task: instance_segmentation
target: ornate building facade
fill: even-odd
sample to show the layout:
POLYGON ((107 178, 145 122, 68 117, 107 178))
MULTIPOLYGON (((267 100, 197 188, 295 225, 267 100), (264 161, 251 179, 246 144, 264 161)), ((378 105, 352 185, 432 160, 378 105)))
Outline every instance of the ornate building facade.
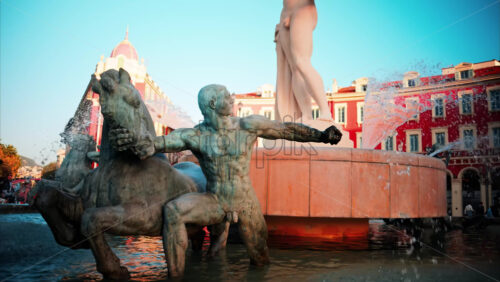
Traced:
MULTIPOLYGON (((354 80, 351 86, 339 88, 334 81, 331 91, 326 93, 333 119, 347 131, 356 148, 360 148, 370 140, 373 144, 369 148, 426 154, 436 151, 436 157, 440 157, 447 162, 448 204, 449 213, 454 216, 462 216, 464 206, 469 203, 476 206, 481 202, 487 207, 498 203, 500 195, 500 62, 496 60, 476 63, 461 63, 455 66, 442 69, 441 74, 424 78, 417 72, 408 72, 399 80, 377 84, 366 77, 354 80), (379 140, 373 136, 383 136, 379 140), (385 109, 385 113, 378 110, 385 109)), ((260 90, 253 93, 235 94, 234 114, 240 116, 259 114, 274 119, 274 90, 267 93, 260 90)), ((318 109, 313 105, 311 112, 313 118, 319 116, 318 109)))
MULTIPOLYGON (((141 96, 149 110, 154 123, 155 130, 157 135, 168 134, 173 128, 166 124, 164 116, 167 112, 172 103, 170 99, 153 80, 148 73, 143 59, 139 60, 139 57, 135 48, 128 39, 128 29, 125 37, 112 51, 109 57, 105 58, 101 56, 100 60, 97 64, 94 74, 99 80, 101 74, 110 69, 118 70, 121 68, 125 69, 130 75, 132 84, 139 91, 141 96)), ((65 133, 72 132, 78 132, 88 134, 92 136, 98 145, 100 145, 103 120, 100 110, 99 95, 93 91, 89 80, 83 96, 73 118, 70 121, 66 127, 65 133)))

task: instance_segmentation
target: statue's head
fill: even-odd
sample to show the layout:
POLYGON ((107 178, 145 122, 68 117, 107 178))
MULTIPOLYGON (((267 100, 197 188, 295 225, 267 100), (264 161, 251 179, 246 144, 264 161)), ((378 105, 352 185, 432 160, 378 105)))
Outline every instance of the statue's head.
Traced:
POLYGON ((215 84, 211 84, 204 87, 199 91, 198 98, 198 104, 202 114, 206 117, 212 113, 216 113, 217 115, 228 116, 232 114, 233 106, 233 99, 228 91, 225 86, 215 84))

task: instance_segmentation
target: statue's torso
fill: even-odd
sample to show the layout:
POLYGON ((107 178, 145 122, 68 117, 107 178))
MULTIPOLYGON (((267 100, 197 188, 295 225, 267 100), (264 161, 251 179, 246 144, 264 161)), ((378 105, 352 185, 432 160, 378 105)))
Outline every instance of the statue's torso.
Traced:
POLYGON ((213 193, 217 195, 220 201, 229 205, 243 201, 247 198, 247 194, 253 189, 249 177, 249 171, 252 148, 256 140, 256 134, 240 128, 237 126, 228 130, 211 131, 204 129, 200 129, 196 147, 191 149, 200 162, 200 165, 207 179, 207 192, 213 193))

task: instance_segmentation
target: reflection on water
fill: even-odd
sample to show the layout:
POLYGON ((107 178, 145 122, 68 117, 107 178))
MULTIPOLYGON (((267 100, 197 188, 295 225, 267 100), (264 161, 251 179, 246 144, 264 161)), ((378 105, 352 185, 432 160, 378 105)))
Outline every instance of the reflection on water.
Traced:
MULTIPOLYGON (((403 231, 379 222, 371 222, 369 237, 350 240, 324 242, 290 238, 276 237, 270 239, 270 254, 272 263, 266 267, 257 268, 250 265, 244 246, 240 244, 229 244, 226 251, 214 258, 208 258, 205 252, 198 253, 188 252, 184 281, 233 281, 237 280, 258 281, 339 281, 380 281, 409 280, 430 281, 489 281, 489 276, 500 280, 500 271, 497 266, 500 261, 500 239, 498 226, 477 232, 466 233, 456 230, 436 239, 433 234, 423 234, 425 245, 421 248, 414 248, 413 239, 403 231)), ((12 281, 27 280, 99 280, 102 276, 96 271, 93 256, 89 250, 71 250, 57 245, 43 219, 38 214, 0 215, 0 281, 7 278, 12 281)), ((108 241, 123 263, 130 271, 133 279, 143 281, 165 280, 167 276, 167 266, 165 262, 161 238, 157 237, 135 236, 120 237, 110 236, 108 241)))

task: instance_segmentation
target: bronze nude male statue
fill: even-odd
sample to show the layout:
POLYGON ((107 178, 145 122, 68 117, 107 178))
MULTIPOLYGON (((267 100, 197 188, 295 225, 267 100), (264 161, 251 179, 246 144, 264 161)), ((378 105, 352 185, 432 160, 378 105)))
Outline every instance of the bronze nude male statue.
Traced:
MULTIPOLYGON (((188 243, 186 224, 205 225, 218 225, 225 229, 226 237, 230 223, 238 222, 240 235, 247 249, 252 264, 263 265, 269 262, 267 242, 267 227, 257 198, 251 184, 249 173, 252 148, 258 137, 269 139, 284 139, 302 142, 318 142, 336 144, 341 140, 341 133, 333 126, 321 131, 296 123, 284 123, 270 120, 262 116, 257 115, 241 118, 232 116, 233 100, 227 89, 220 85, 208 85, 201 89, 198 96, 198 103, 205 120, 194 128, 177 129, 168 135, 144 139, 137 141, 133 133, 125 129, 116 129, 112 133, 117 150, 132 150, 141 158, 146 158, 158 152, 173 152, 185 150, 191 150, 198 159, 207 180, 207 192, 203 193, 194 192, 182 195, 166 204, 163 208, 164 221, 163 226, 163 242, 169 270, 169 276, 174 277, 182 276, 184 271, 185 255, 188 243)), ((225 236, 217 242, 219 248, 225 246, 225 236)))

